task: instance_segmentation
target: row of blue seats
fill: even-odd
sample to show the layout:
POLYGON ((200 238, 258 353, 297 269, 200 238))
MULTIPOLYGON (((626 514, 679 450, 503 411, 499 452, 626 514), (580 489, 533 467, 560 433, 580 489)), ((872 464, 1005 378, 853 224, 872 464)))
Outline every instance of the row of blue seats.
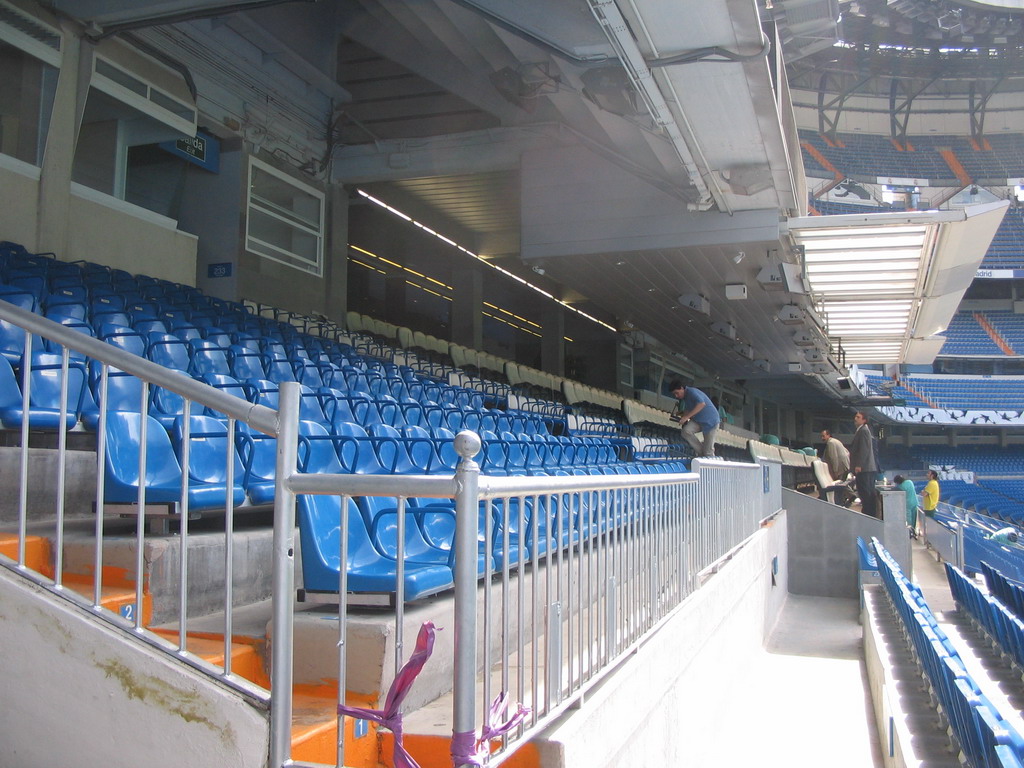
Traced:
POLYGON ((987 562, 982 561, 981 570, 990 593, 1015 615, 1019 619, 1024 618, 1024 585, 1007 577, 1004 573, 995 568, 987 562))
MULTIPOLYGON (((302 385, 301 416, 332 427, 337 423, 354 422, 366 427, 380 423, 398 427, 405 426, 447 427, 455 431, 470 429, 474 431, 513 432, 527 435, 548 434, 545 423, 530 413, 490 409, 460 402, 447 387, 436 388, 439 396, 450 395, 451 399, 438 403, 424 398, 417 400, 407 397, 400 401, 389 395, 373 395, 363 390, 338 390, 326 387, 313 388, 302 385)), ((61 355, 38 350, 30 355, 30 382, 29 422, 32 429, 55 430, 59 427, 59 404, 62 376, 61 355)), ((71 430, 80 420, 87 429, 95 429, 102 395, 101 367, 77 358, 68 361, 68 379, 66 427, 71 430)), ((261 379, 240 380, 222 374, 195 375, 195 378, 227 393, 274 409, 278 407, 278 382, 261 379)), ((105 385, 107 410, 141 412, 143 405, 143 386, 138 378, 110 368, 105 385)), ((0 425, 10 430, 21 426, 23 397, 19 377, 6 359, 0 357, 0 425)), ((167 428, 183 411, 184 403, 181 397, 163 388, 153 387, 147 392, 146 409, 167 428)))
MULTIPOLYGON (((398 510, 392 499, 362 497, 347 500, 347 510, 342 510, 339 496, 301 496, 297 499, 304 589, 311 592, 338 593, 341 574, 341 516, 345 514, 348 528, 345 577, 348 591, 363 593, 395 593, 398 582, 398 510)), ((608 494, 572 493, 509 498, 479 504, 477 570, 479 576, 507 568, 512 569, 632 523, 636 511, 625 502, 627 494, 621 491, 608 494)), ((406 509, 402 555, 404 596, 408 601, 446 590, 453 586, 455 515, 452 503, 410 498, 406 509)), ((660 464, 659 472, 683 471, 681 465, 660 464)), ((658 511, 648 508, 643 514, 650 515, 658 511)))
MULTIPOLYGON (((27 307, 75 329, 121 345, 140 355, 137 347, 153 348, 152 334, 166 334, 155 341, 165 353, 173 347, 173 336, 186 343, 189 362, 185 365, 181 355, 162 354, 159 363, 198 375, 213 373, 231 375, 239 379, 297 380, 313 387, 330 383, 331 373, 323 371, 326 357, 338 365, 339 343, 299 333, 291 324, 251 314, 249 307, 205 296, 198 289, 139 276, 93 264, 67 264, 48 256, 34 255, 19 246, 4 244, 12 250, 5 257, 0 247, 0 262, 37 285, 0 286, 0 297, 28 303, 27 307), (271 350, 260 334, 280 342, 271 350)), ((566 406, 552 403, 546 411, 531 400, 521 406, 549 423, 548 429, 565 430, 566 406)), ((7 339, 0 324, 0 350, 14 363, 22 351, 23 335, 13 328, 13 338, 7 339)), ((505 396, 491 391, 487 397, 490 405, 504 405, 505 396)), ((392 395, 403 397, 399 385, 394 385, 392 395)))
MULTIPOLYGON (((272 501, 276 451, 275 441, 238 425, 233 442, 226 421, 204 414, 177 415, 166 429, 155 417, 130 411, 114 411, 106 414, 106 490, 108 502, 132 503, 137 500, 139 477, 138 459, 143 422, 147 430, 147 461, 155 467, 153 477, 145 476, 147 488, 162 494, 159 502, 180 502, 183 445, 188 427, 190 497, 200 494, 190 505, 194 509, 223 508, 228 497, 228 461, 234 468, 231 492, 235 503, 265 504, 272 501)), ((331 433, 321 422, 301 420, 299 470, 327 474, 453 474, 457 461, 454 446, 455 432, 445 427, 395 426, 378 423, 366 428, 354 423, 340 423, 331 433)), ((684 472, 684 464, 673 462, 656 463, 625 461, 608 441, 590 438, 484 433, 481 466, 486 473, 498 475, 605 474, 676 470, 684 472)))
POLYGON ((981 474, 1018 474, 1024 477, 1024 458, 1017 448, 1011 447, 1005 449, 965 446, 954 449, 941 446, 917 446, 912 449, 912 456, 918 461, 946 466, 953 466, 974 471, 981 474))
MULTIPOLYGON (((1016 178, 1022 174, 1020 157, 1022 140, 1020 135, 994 136, 989 139, 991 149, 976 149, 965 136, 916 136, 907 138, 908 146, 901 150, 886 136, 867 134, 839 134, 837 138, 841 145, 834 142, 832 147, 817 132, 804 129, 800 131, 800 141, 810 143, 844 174, 869 177, 894 176, 954 181, 956 176, 938 150, 952 148, 964 169, 972 179, 980 181, 985 179, 1004 184, 1007 178, 1016 178)), ((805 152, 805 161, 809 168, 821 168, 813 156, 805 152)))
MULTIPOLYGON (((184 445, 188 443, 188 499, 191 510, 223 509, 230 497, 235 505, 263 505, 273 501, 276 464, 276 440, 237 424, 233 440, 225 421, 208 415, 178 415, 167 430, 156 418, 125 410, 106 413, 105 438, 105 500, 112 503, 136 503, 139 494, 141 430, 146 429, 146 472, 141 474, 149 502, 174 504, 181 503, 184 445), (227 478, 230 461, 232 480, 227 478)), ((447 429, 428 430, 410 427, 403 432, 381 425, 369 431, 350 423, 331 435, 321 423, 300 420, 299 470, 306 472, 341 474, 451 473, 455 470, 454 433, 447 429)))
MULTIPOLYGON (((1024 622, 999 599, 985 592, 959 569, 947 562, 945 568, 950 590, 959 609, 965 611, 975 625, 981 628, 1000 650, 1001 654, 1007 656, 1020 671, 1024 671, 1024 622)), ((1024 737, 1017 736, 1021 739, 1021 746, 1024 747, 1024 737)))
POLYGON ((953 736, 966 762, 974 768, 1018 765, 1024 756, 1024 739, 1015 727, 1006 721, 967 671, 957 649, 936 621, 919 588, 905 577, 900 567, 877 539, 871 539, 880 574, 891 604, 899 617, 904 632, 909 638, 918 663, 924 671, 934 696, 948 721, 953 736))
MULTIPOLYGON (((364 426, 377 422, 437 426, 528 433, 567 432, 565 406, 554 404, 555 413, 537 412, 529 401, 522 412, 505 409, 504 414, 483 405, 501 405, 478 391, 431 380, 416 374, 411 368, 375 361, 382 375, 358 368, 358 361, 366 359, 348 345, 298 332, 292 325, 251 315, 246 307, 206 297, 197 289, 139 278, 151 299, 131 305, 122 295, 99 297, 98 311, 84 303, 86 287, 62 283, 54 298, 52 319, 77 330, 261 404, 276 407, 276 385, 283 381, 299 381, 314 392, 303 390, 304 417, 327 422, 356 421, 364 426), (375 403, 353 402, 352 391, 369 392, 375 403), (403 414, 418 407, 425 413, 409 418, 403 414), (450 404, 459 405, 465 414, 456 413, 450 404), (386 409, 397 417, 376 413, 386 409), (399 402, 385 403, 389 396, 399 402)), ((132 276, 93 265, 67 265, 52 258, 29 255, 23 250, 17 258, 9 254, 4 263, 48 280, 69 280, 72 271, 88 286, 93 277, 119 283, 126 290, 132 276)), ((88 389, 72 393, 70 411, 83 419, 88 428, 94 422, 97 374, 93 367, 73 354, 75 387, 82 379, 78 363, 86 364, 88 389)), ((121 410, 138 410, 140 384, 117 372, 112 372, 107 393, 109 406, 121 410)), ((155 388, 150 396, 149 409, 166 427, 181 411, 179 397, 155 388)), ((6 335, 0 327, 0 350, 16 368, 23 357, 24 333, 12 326, 6 335)), ((31 309, 38 311, 36 296, 24 295, 31 309)), ((40 389, 37 406, 48 408, 40 389)), ((44 349, 56 353, 60 350, 44 341, 44 349)))
POLYGON ((957 480, 946 480, 941 485, 942 500, 952 505, 974 510, 992 517, 1006 521, 1020 523, 1024 522, 1024 502, 1004 496, 977 483, 968 483, 957 480))

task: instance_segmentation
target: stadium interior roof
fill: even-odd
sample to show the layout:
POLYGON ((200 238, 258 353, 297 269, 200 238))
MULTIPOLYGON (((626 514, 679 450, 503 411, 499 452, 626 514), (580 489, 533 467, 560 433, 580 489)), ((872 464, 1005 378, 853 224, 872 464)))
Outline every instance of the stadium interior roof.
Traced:
MULTIPOLYGON (((743 0, 521 1, 473 0, 290 2, 255 0, 52 0, 53 9, 88 25, 97 38, 117 34, 187 49, 189 41, 258 48, 264 66, 279 65, 329 95, 334 106, 326 131, 332 179, 410 212, 443 233, 449 227, 487 259, 621 329, 638 329, 723 378, 758 380, 784 402, 787 387, 797 402, 830 390, 849 362, 921 362, 938 349, 926 336, 946 326, 985 251, 961 249, 955 257, 943 249, 996 230, 1001 206, 955 225, 945 216, 913 216, 921 231, 917 255, 907 261, 901 297, 912 304, 885 355, 850 343, 848 360, 825 338, 843 324, 835 307, 828 311, 806 291, 823 292, 827 273, 864 258, 850 255, 803 270, 803 256, 810 262, 817 224, 805 217, 807 196, 800 148, 792 118, 790 85, 845 94, 889 88, 882 75, 914 77, 926 88, 970 70, 1010 83, 1021 68, 1022 14, 1019 4, 920 0, 743 0), (584 199, 562 198, 566 230, 552 234, 536 169, 523 170, 522 153, 538 146, 564 147, 566 156, 591 158, 590 167, 574 169, 566 189, 588 190, 584 199), (598 191, 602 178, 634 192, 634 209, 625 214, 598 191), (335 62, 336 77, 323 78, 324 62, 335 62)), ((844 219, 830 226, 865 227, 865 222, 844 219)))

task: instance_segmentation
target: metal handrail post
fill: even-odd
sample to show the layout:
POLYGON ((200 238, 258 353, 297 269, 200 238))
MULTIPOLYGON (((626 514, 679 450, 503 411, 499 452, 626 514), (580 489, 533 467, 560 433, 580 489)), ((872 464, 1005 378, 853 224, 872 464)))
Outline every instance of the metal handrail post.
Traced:
POLYGON ((475 721, 476 659, 477 637, 478 485, 480 469, 472 457, 480 453, 481 439, 475 432, 463 431, 455 437, 455 448, 461 459, 455 473, 455 505, 456 515, 454 581, 454 653, 452 758, 455 766, 469 764, 466 747, 475 741, 476 725, 475 721))
POLYGON ((300 384, 293 382, 282 382, 280 387, 277 435, 273 540, 273 638, 271 664, 270 768, 279 768, 290 761, 292 717, 293 661, 295 493, 288 484, 297 467, 300 384))

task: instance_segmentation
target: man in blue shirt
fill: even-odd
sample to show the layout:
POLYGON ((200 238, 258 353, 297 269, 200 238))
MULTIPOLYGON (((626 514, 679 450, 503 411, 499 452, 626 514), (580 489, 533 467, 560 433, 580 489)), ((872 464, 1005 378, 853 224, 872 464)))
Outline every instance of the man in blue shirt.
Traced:
POLYGON ((707 395, 700 390, 676 379, 669 386, 672 396, 678 400, 672 415, 678 414, 683 438, 691 447, 697 457, 713 457, 715 440, 720 422, 718 410, 707 395), (703 435, 703 442, 695 435, 699 430, 703 435))

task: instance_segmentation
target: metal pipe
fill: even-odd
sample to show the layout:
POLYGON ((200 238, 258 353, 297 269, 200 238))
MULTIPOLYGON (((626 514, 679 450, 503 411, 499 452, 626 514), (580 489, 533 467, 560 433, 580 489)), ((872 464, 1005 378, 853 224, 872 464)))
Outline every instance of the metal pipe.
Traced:
POLYGON ((108 366, 102 364, 99 385, 99 418, 97 430, 96 473, 96 496, 94 536, 95 540, 94 557, 94 579, 93 602, 94 606, 100 606, 102 597, 103 565, 103 541, 104 525, 105 483, 107 403, 108 379, 108 366))
POLYGON ((271 709, 270 752, 270 768, 279 768, 290 761, 292 716, 294 593, 294 542, 295 494, 290 485, 296 472, 298 447, 298 426, 300 407, 300 383, 284 382, 280 384, 278 420, 274 431, 277 435, 273 543, 273 617, 274 637, 271 662, 271 688, 274 693, 271 709))
POLYGON ((59 409, 58 457, 56 492, 57 496, 54 577, 55 584, 59 586, 63 583, 64 551, 65 487, 66 481, 68 399, 69 389, 69 349, 62 348, 61 356, 59 409))
MULTIPOLYGON (((338 662, 338 705, 346 704, 347 672, 347 616, 348 612, 347 567, 339 567, 339 617, 338 662)), ((347 563, 349 531, 350 522, 348 513, 351 497, 343 495, 340 499, 340 534, 339 551, 340 563, 347 563)), ((337 718, 337 730, 338 738, 336 754, 336 765, 340 767, 345 764, 345 740, 344 717, 339 711, 337 718)))
MULTIPOLYGON (((182 652, 187 650, 188 581, 188 552, 189 492, 191 449, 191 402, 185 399, 182 412, 181 465, 181 499, 179 509, 179 648, 182 652)), ((232 494, 229 487, 227 493, 232 494)))
MULTIPOLYGON (((479 436, 472 432, 462 431, 455 437, 455 450, 461 458, 455 474, 456 499, 454 615, 453 743, 476 732, 475 711, 476 657, 477 629, 476 625, 477 575, 478 488, 479 466, 472 458, 480 452, 481 444, 479 436)), ((452 754, 456 766, 466 764, 464 757, 452 754)))
POLYGON ((138 508, 136 522, 136 593, 134 624, 136 631, 142 630, 142 610, 144 595, 144 569, 146 490, 147 486, 144 480, 146 476, 148 440, 148 382, 143 381, 141 387, 139 446, 139 487, 137 497, 138 508))
POLYGON ((225 516, 225 551, 224 556, 225 578, 225 617, 224 640, 224 674, 229 676, 232 672, 233 598, 233 544, 234 522, 234 475, 235 471, 234 452, 236 423, 234 418, 229 418, 227 423, 226 480, 227 494, 225 516))
POLYGON ((26 557, 27 519, 28 456, 29 446, 29 420, 31 381, 30 377, 32 337, 31 333, 26 329, 22 362, 22 409, 21 442, 19 473, 19 492, 18 507, 19 529, 19 541, 18 562, 20 567, 25 567, 26 557))
MULTIPOLYGON (((65 347, 130 374, 248 424, 271 436, 276 434, 277 414, 273 409, 253 404, 119 348, 77 332, 40 315, 0 300, 0 319, 8 320, 32 333, 55 342, 65 347)), ((26 342, 26 353, 31 348, 26 342)))

